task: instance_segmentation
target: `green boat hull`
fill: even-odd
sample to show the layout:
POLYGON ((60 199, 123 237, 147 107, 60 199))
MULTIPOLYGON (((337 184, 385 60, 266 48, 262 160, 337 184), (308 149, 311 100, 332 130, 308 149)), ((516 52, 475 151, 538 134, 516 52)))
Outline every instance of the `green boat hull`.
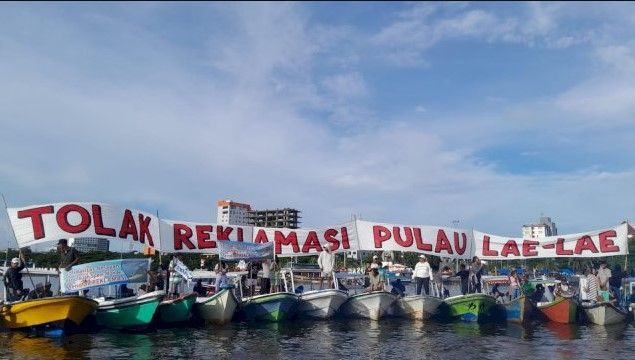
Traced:
POLYGON ((494 310, 496 303, 495 299, 491 296, 483 294, 467 294, 467 295, 452 297, 445 300, 447 307, 448 316, 455 319, 460 319, 466 321, 486 321, 494 317, 494 310))
POLYGON ((185 322, 189 320, 191 315, 191 311, 194 305, 196 300, 196 294, 191 294, 191 295, 175 301, 171 303, 163 303, 159 304, 158 309, 159 320, 163 323, 167 324, 174 323, 178 323, 185 322))
POLYGON ((273 294, 261 295, 244 301, 241 308, 241 313, 244 318, 249 321, 262 321, 279 322, 290 318, 295 314, 295 310, 299 300, 298 299, 297 295, 289 293, 277 293, 273 294))
POLYGON ((96 320, 98 325, 101 326, 114 329, 144 329, 150 325, 160 302, 160 298, 157 298, 150 301, 146 301, 142 303, 126 304, 125 306, 117 307, 110 309, 98 309, 96 313, 96 320))

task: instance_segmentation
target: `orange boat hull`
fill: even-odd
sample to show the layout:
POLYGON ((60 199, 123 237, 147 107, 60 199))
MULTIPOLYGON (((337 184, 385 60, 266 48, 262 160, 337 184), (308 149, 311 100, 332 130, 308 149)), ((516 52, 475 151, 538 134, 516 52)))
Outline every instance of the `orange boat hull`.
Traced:
POLYGON ((555 322, 562 323, 566 324, 575 323, 576 319, 577 311, 577 303, 573 300, 569 298, 559 298, 554 301, 546 304, 539 304, 538 307, 541 312, 550 320, 555 322))

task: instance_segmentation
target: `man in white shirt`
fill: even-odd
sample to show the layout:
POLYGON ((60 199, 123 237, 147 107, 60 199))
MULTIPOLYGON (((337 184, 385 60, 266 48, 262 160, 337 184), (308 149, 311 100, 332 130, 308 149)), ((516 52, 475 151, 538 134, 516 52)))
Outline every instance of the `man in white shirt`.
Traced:
POLYGON ((261 285, 260 294, 266 294, 270 293, 271 283, 270 277, 271 267, 271 263, 269 259, 265 259, 262 263, 262 274, 261 285))
POLYGON ((323 247, 323 251, 319 253, 318 260, 318 264, 321 270, 320 289, 324 288, 323 287, 323 283, 324 279, 328 279, 326 284, 331 284, 327 287, 331 288, 332 283, 333 273, 335 265, 335 255, 333 252, 333 245, 328 245, 323 247))
POLYGON ((416 294, 421 296, 422 285, 425 295, 429 295, 430 277, 432 272, 430 265, 427 261, 426 255, 420 255, 419 260, 414 269, 413 274, 413 278, 415 279, 416 287, 416 294))

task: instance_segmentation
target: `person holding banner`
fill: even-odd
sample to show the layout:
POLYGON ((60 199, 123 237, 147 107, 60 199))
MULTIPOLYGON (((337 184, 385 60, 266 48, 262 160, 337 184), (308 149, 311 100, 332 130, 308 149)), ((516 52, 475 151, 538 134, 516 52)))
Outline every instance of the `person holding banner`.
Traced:
MULTIPOLYGON (((335 266, 335 256, 333 252, 333 245, 329 245, 324 247, 322 253, 321 251, 318 257, 318 261, 317 261, 321 271, 320 284, 320 289, 323 289, 323 282, 325 278, 330 280, 326 284, 331 284, 331 280, 333 275, 333 271, 335 266)), ((327 287, 331 288, 330 285, 327 287)))
POLYGON ((419 262, 415 266, 413 273, 413 278, 415 279, 416 287, 416 295, 421 295, 422 286, 424 291, 425 295, 429 295, 430 289, 430 278, 432 271, 430 266, 425 255, 419 255, 419 262))
POLYGON ((16 301, 21 299, 29 292, 23 288, 23 284, 21 271, 25 268, 25 262, 22 253, 20 253, 19 258, 13 258, 9 267, 4 275, 4 279, 5 290, 8 294, 7 299, 10 301, 16 301))
POLYGON ((70 271, 73 266, 79 263, 80 260, 78 251, 74 248, 68 246, 68 239, 60 239, 57 246, 60 257, 60 261, 59 270, 63 270, 70 271))
POLYGON ((178 298, 179 294, 179 289, 183 279, 182 275, 175 269, 178 265, 180 255, 174 255, 171 260, 169 264, 169 285, 168 298, 178 298))
POLYGON ((481 294, 481 280, 483 264, 482 263, 478 256, 474 256, 470 265, 471 293, 476 292, 481 294))

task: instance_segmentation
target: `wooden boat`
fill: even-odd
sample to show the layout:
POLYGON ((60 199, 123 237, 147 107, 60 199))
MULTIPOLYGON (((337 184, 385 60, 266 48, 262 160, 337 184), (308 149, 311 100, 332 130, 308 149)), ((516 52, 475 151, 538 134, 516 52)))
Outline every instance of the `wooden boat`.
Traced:
POLYGON ((346 302, 341 306, 339 312, 342 316, 368 318, 374 320, 378 320, 390 312, 393 305, 397 301, 397 296, 387 291, 372 291, 374 292, 363 293, 350 296, 346 302))
POLYGON ((50 297, 38 299, 20 301, 6 304, 0 308, 0 321, 4 327, 11 329, 16 329, 34 327, 44 325, 50 325, 63 328, 70 322, 75 325, 80 325, 88 315, 94 313, 99 304, 95 301, 84 297, 76 296, 60 296, 58 297, 50 297))
POLYGON ((570 298, 560 297, 550 302, 539 302, 537 305, 538 309, 551 321, 567 324, 573 323, 576 321, 577 309, 577 302, 570 298))
POLYGON ((155 313, 165 293, 164 291, 155 291, 146 294, 117 299, 103 299, 105 298, 96 299, 99 304, 96 313, 96 319, 98 325, 114 329, 129 329, 136 330, 145 328, 151 323, 155 313))
POLYGON ((165 324, 180 323, 188 321, 190 318, 192 310, 197 298, 195 293, 190 293, 181 296, 175 299, 165 300, 161 301, 157 309, 158 319, 165 324))
POLYGON ((395 315, 398 316, 419 320, 425 320, 437 314, 440 306, 444 304, 443 299, 431 296, 423 295, 413 295, 404 297, 397 300, 395 308, 395 315))
POLYGON ((290 318, 294 315, 299 299, 297 295, 289 292, 279 292, 268 294, 258 295, 244 299, 241 304, 240 315, 245 319, 249 321, 269 321, 276 322, 285 320, 290 318))
POLYGON ((238 305, 238 301, 232 289, 224 289, 219 292, 209 297, 200 297, 196 298, 195 311, 196 314, 207 323, 222 324, 230 322, 238 305))
POLYGON ((317 290, 304 292, 299 295, 299 302, 297 310, 298 315, 317 318, 330 318, 336 313, 344 302, 348 299, 348 295, 345 291, 334 289, 324 289, 322 290, 317 290))
POLYGON ((625 322, 629 316, 628 312, 610 303, 599 303, 591 305, 584 305, 582 306, 587 318, 591 323, 599 325, 610 325, 625 322))
POLYGON ((506 303, 500 304, 504 309, 505 319, 509 322, 522 323, 529 320, 532 316, 535 307, 532 301, 527 297, 521 294, 521 296, 511 301, 506 303))
POLYGON ((489 320, 493 318, 493 311, 496 304, 496 299, 492 296, 480 293, 475 293, 471 294, 461 295, 446 298, 444 301, 448 308, 448 313, 449 317, 462 320, 463 321, 479 321, 481 322, 489 320))

